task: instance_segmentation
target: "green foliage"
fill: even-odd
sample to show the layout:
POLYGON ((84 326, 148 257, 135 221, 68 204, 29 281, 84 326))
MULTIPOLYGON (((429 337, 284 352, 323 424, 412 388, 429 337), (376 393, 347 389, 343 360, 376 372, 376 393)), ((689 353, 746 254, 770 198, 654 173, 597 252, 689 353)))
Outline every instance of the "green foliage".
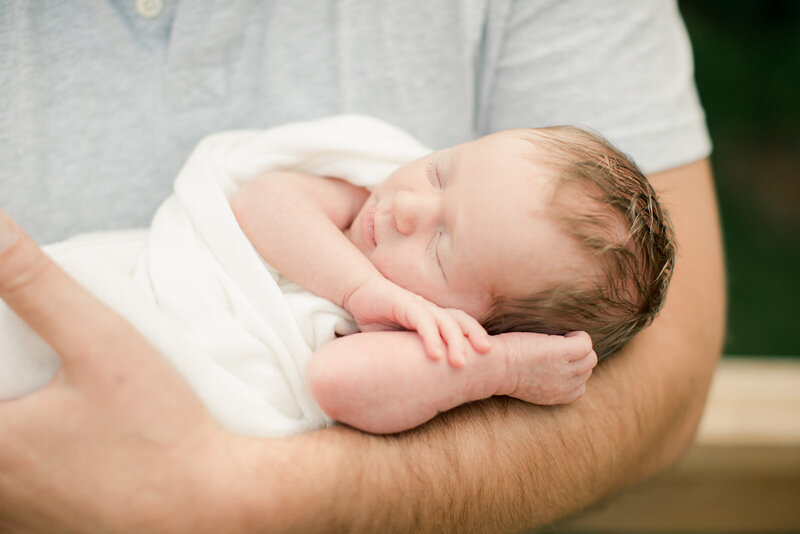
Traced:
POLYGON ((800 114, 800 2, 789 0, 750 0, 733 2, 717 0, 684 0, 679 4, 693 43, 697 83, 714 144, 713 163, 719 194, 725 238, 730 294, 729 329, 726 354, 800 355, 800 337, 794 335, 800 320, 797 302, 800 294, 800 114))

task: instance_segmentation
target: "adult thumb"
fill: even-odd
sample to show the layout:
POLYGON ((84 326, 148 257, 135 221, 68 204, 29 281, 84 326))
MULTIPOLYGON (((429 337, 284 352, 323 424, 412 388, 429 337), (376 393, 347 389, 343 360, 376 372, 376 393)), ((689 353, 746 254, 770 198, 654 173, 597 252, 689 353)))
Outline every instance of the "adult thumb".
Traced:
POLYGON ((4 211, 0 209, 0 298, 60 355, 65 372, 75 365, 83 367, 82 362, 89 358, 101 363, 105 354, 129 350, 141 350, 146 342, 129 324, 75 281, 48 256, 40 248, 4 211))

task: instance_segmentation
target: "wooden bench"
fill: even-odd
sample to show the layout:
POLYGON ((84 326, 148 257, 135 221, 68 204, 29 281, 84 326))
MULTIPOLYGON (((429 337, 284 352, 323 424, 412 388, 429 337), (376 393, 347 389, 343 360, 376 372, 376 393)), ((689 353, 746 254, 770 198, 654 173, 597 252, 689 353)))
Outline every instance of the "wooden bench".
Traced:
POLYGON ((596 532, 622 533, 643 532, 800 532, 800 358, 730 358, 723 359, 715 374, 704 415, 695 444, 677 464, 662 474, 560 522, 536 531, 557 533, 596 532))

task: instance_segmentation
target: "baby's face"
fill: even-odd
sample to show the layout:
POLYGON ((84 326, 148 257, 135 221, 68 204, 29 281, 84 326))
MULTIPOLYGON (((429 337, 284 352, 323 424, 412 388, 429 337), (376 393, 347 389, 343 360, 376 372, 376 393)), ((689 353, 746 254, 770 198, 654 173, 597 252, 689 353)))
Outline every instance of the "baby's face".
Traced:
POLYGON ((495 296, 523 296, 549 287, 557 281, 567 279, 570 268, 580 257, 577 247, 545 213, 552 190, 552 173, 544 165, 536 163, 536 149, 513 129, 439 151, 401 167, 375 188, 359 212, 347 234, 350 239, 387 279, 443 307, 458 308, 481 320, 487 315, 495 296))

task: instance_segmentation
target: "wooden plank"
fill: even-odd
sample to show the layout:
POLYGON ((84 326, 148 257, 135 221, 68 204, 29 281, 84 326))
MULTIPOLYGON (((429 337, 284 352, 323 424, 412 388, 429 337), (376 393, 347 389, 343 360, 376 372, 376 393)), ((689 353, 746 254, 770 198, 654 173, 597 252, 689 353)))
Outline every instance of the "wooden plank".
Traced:
POLYGON ((748 532, 800 532, 800 359, 737 359, 724 359, 716 373, 695 445, 675 466, 658 476, 558 523, 542 528, 538 532, 578 533, 691 532, 741 533, 748 532))
POLYGON ((637 532, 715 532, 719 533, 782 532, 800 532, 800 446, 751 446, 699 445, 691 449, 677 465, 663 474, 557 524, 540 531, 561 533, 586 532, 632 533, 637 532))
POLYGON ((738 358, 723 359, 716 370, 703 418, 698 433, 697 442, 702 444, 765 445, 785 445, 800 444, 800 359, 738 358))

